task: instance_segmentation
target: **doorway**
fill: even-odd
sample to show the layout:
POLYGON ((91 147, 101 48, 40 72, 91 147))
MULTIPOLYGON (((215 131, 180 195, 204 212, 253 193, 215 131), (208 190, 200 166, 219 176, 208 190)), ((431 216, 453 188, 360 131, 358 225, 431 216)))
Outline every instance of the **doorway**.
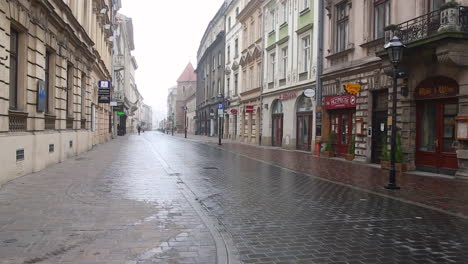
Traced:
POLYGON ((458 103, 456 99, 444 100, 427 100, 418 102, 417 107, 417 126, 416 149, 416 165, 417 169, 438 173, 449 174, 454 174, 458 167, 458 163, 456 153, 456 149, 452 146, 455 140, 455 118, 458 113, 458 103))
POLYGON ((333 145, 334 150, 337 155, 342 156, 348 152, 349 143, 350 143, 352 135, 352 122, 355 111, 353 110, 338 110, 331 113, 331 130, 335 136, 335 141, 333 145))
POLYGON ((313 116, 313 104, 311 98, 305 97, 303 94, 298 100, 296 112, 297 121, 296 126, 296 136, 297 140, 296 147, 298 150, 311 151, 312 128, 313 116))
POLYGON ((281 147, 282 145, 283 131, 283 108, 282 104, 280 100, 277 100, 273 102, 272 125, 272 145, 281 147))
POLYGON ((383 141, 386 137, 387 133, 388 105, 388 90, 381 91, 377 91, 373 93, 372 123, 372 134, 371 163, 380 163, 380 159, 382 151, 383 141))

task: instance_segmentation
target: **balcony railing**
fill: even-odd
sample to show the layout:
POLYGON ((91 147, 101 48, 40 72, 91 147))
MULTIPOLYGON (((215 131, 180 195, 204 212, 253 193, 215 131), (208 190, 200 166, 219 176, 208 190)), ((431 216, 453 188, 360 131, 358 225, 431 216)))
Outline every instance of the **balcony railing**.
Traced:
POLYGON ((464 6, 460 6, 456 10, 455 14, 450 14, 447 8, 445 11, 436 10, 421 16, 397 25, 393 28, 385 31, 385 41, 388 42, 395 35, 399 37, 402 42, 406 44, 425 39, 438 34, 443 31, 460 32, 468 33, 468 7, 464 6))

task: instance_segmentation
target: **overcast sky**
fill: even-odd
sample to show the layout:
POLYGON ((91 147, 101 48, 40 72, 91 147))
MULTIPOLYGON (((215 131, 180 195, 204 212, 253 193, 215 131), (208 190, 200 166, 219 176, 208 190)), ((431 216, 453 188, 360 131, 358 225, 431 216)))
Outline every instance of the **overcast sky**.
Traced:
POLYGON ((224 0, 122 0, 123 7, 119 12, 133 19, 135 46, 133 54, 136 58, 139 67, 136 72, 136 81, 138 88, 144 99, 145 103, 151 106, 159 119, 166 110, 167 89, 173 86, 189 61, 196 67, 196 54, 201 39, 208 24, 222 4, 224 0))

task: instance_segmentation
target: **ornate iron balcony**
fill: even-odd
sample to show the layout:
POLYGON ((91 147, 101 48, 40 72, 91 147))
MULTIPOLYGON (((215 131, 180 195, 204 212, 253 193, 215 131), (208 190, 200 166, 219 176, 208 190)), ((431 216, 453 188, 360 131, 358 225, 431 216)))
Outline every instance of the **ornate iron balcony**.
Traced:
POLYGON ((385 31, 385 41, 388 42, 394 35, 398 36, 403 43, 408 44, 431 37, 444 32, 460 32, 468 35, 468 6, 461 6, 455 9, 436 10, 421 16, 394 26, 387 27, 385 31))

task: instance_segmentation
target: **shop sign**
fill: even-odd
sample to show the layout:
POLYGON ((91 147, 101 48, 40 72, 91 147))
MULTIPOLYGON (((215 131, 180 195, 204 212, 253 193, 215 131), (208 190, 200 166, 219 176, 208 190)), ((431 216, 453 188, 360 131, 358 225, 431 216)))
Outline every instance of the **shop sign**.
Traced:
POLYGON ((238 111, 237 109, 231 109, 230 113, 231 111, 231 114, 236 115, 237 115, 238 111))
POLYGON ((280 100, 286 100, 295 99, 296 97, 296 93, 294 92, 285 92, 287 93, 280 94, 279 97, 280 100))
POLYGON ((315 96, 315 90, 313 89, 307 89, 305 90, 304 91, 304 96, 309 97, 307 98, 311 98, 315 96))
POLYGON ((355 95, 347 94, 346 95, 336 96, 324 97, 325 103, 325 109, 335 109, 348 108, 352 108, 356 107, 356 103, 357 99, 355 95))
POLYGON ((432 77, 425 80, 420 83, 417 87, 415 93, 415 99, 427 99, 449 97, 453 97, 457 95, 459 88, 458 83, 454 80, 447 77, 440 76, 436 77, 432 77))
POLYGON ((254 106, 252 105, 247 105, 246 108, 245 112, 248 113, 253 113, 254 111, 254 106))
POLYGON ((344 84, 344 89, 350 94, 357 94, 361 89, 361 84, 351 83, 348 83, 344 84))
POLYGON ((125 112, 119 112, 121 111, 117 112, 117 115, 120 116, 124 116, 125 114, 125 112))

